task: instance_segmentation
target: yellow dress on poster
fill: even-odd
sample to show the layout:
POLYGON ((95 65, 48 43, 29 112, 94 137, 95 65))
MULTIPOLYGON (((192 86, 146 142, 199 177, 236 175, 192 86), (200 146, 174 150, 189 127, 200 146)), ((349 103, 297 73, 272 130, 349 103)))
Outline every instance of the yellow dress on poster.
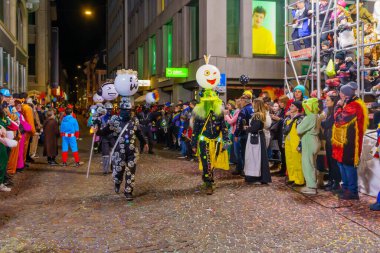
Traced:
POLYGON ((276 47, 274 42, 272 33, 266 28, 262 26, 258 27, 259 28, 252 27, 252 48, 253 54, 258 54, 267 55, 265 54, 271 55, 275 55, 276 53, 276 47))

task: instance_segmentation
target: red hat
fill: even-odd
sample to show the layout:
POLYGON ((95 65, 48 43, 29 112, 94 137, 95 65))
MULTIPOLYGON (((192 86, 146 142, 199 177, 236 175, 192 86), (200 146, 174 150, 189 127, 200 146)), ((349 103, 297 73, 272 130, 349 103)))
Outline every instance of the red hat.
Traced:
POLYGON ((330 87, 338 87, 340 85, 340 81, 339 78, 331 78, 333 79, 329 79, 326 81, 326 85, 330 87))

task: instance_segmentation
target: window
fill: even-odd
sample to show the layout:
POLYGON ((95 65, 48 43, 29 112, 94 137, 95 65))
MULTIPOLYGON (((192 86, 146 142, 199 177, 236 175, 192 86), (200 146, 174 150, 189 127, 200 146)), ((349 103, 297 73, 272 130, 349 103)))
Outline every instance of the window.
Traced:
POLYGON ((154 34, 149 40, 149 60, 150 74, 152 75, 156 75, 156 37, 154 34))
POLYGON ((239 47, 239 39, 240 33, 239 35, 240 27, 240 0, 227 0, 227 55, 239 55, 240 52, 239 47))
POLYGON ((28 61, 29 71, 29 75, 35 75, 36 73, 36 59, 35 48, 35 44, 28 44, 28 52, 29 56, 28 61))
POLYGON ((144 47, 142 46, 141 45, 138 49, 138 77, 139 79, 143 79, 144 65, 144 47))
POLYGON ((1 1, 0 6, 0 20, 4 22, 4 16, 5 8, 4 4, 5 6, 5 1, 1 1))
POLYGON ((34 12, 33 13, 29 13, 28 16, 28 24, 31 25, 36 25, 36 16, 34 12))
POLYGON ((199 2, 195 0, 191 6, 189 6, 190 18, 190 60, 192 61, 198 59, 199 55, 199 2))
POLYGON ((1 57, 3 58, 3 70, 2 68, 3 73, 2 78, 3 76, 3 81, 2 86, 9 88, 9 77, 10 61, 10 57, 8 53, 4 51, 3 52, 1 57))
POLYGON ((22 11, 20 7, 18 7, 17 12, 17 37, 19 44, 23 46, 24 45, 23 26, 24 26, 23 22, 22 11))
POLYGON ((163 53, 164 67, 172 67, 173 51, 173 24, 174 23, 170 22, 164 26, 163 29, 163 53))

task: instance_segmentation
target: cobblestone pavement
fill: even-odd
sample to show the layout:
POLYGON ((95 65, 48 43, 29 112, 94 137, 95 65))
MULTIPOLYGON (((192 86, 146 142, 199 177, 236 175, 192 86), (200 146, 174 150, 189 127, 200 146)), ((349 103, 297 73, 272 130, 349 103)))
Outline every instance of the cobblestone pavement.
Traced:
MULTIPOLYGON (((276 178, 270 186, 245 185, 240 177, 231 176, 229 172, 217 171, 216 176, 217 187, 213 196, 207 196, 200 190, 201 178, 196 163, 175 159, 177 153, 157 150, 155 155, 142 155, 139 160, 135 195, 137 199, 132 203, 126 202, 122 194, 116 195, 113 191, 111 176, 103 176, 100 167, 101 156, 96 155, 93 160, 90 177, 86 179, 86 165, 79 168, 71 167, 50 167, 45 164, 45 160, 41 158, 25 172, 16 175, 14 188, 11 193, 0 193, 0 252, 213 252, 379 252, 380 238, 380 214, 368 211, 368 204, 375 199, 363 195, 360 201, 352 202, 340 201, 327 192, 315 197, 306 197, 285 186, 281 179, 276 178)), ((87 163, 90 143, 88 136, 80 145, 81 159, 87 163)))

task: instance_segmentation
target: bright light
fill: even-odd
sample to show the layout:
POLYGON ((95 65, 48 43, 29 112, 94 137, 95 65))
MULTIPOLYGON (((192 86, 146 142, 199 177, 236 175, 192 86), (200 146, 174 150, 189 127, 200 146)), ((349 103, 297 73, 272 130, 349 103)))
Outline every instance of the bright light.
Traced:
POLYGON ((76 75, 74 78, 75 80, 79 78, 77 77, 76 75))
POLYGON ((86 16, 92 16, 93 12, 90 10, 85 10, 84 13, 86 16))
POLYGON ((81 65, 77 65, 77 69, 81 69, 81 65))

